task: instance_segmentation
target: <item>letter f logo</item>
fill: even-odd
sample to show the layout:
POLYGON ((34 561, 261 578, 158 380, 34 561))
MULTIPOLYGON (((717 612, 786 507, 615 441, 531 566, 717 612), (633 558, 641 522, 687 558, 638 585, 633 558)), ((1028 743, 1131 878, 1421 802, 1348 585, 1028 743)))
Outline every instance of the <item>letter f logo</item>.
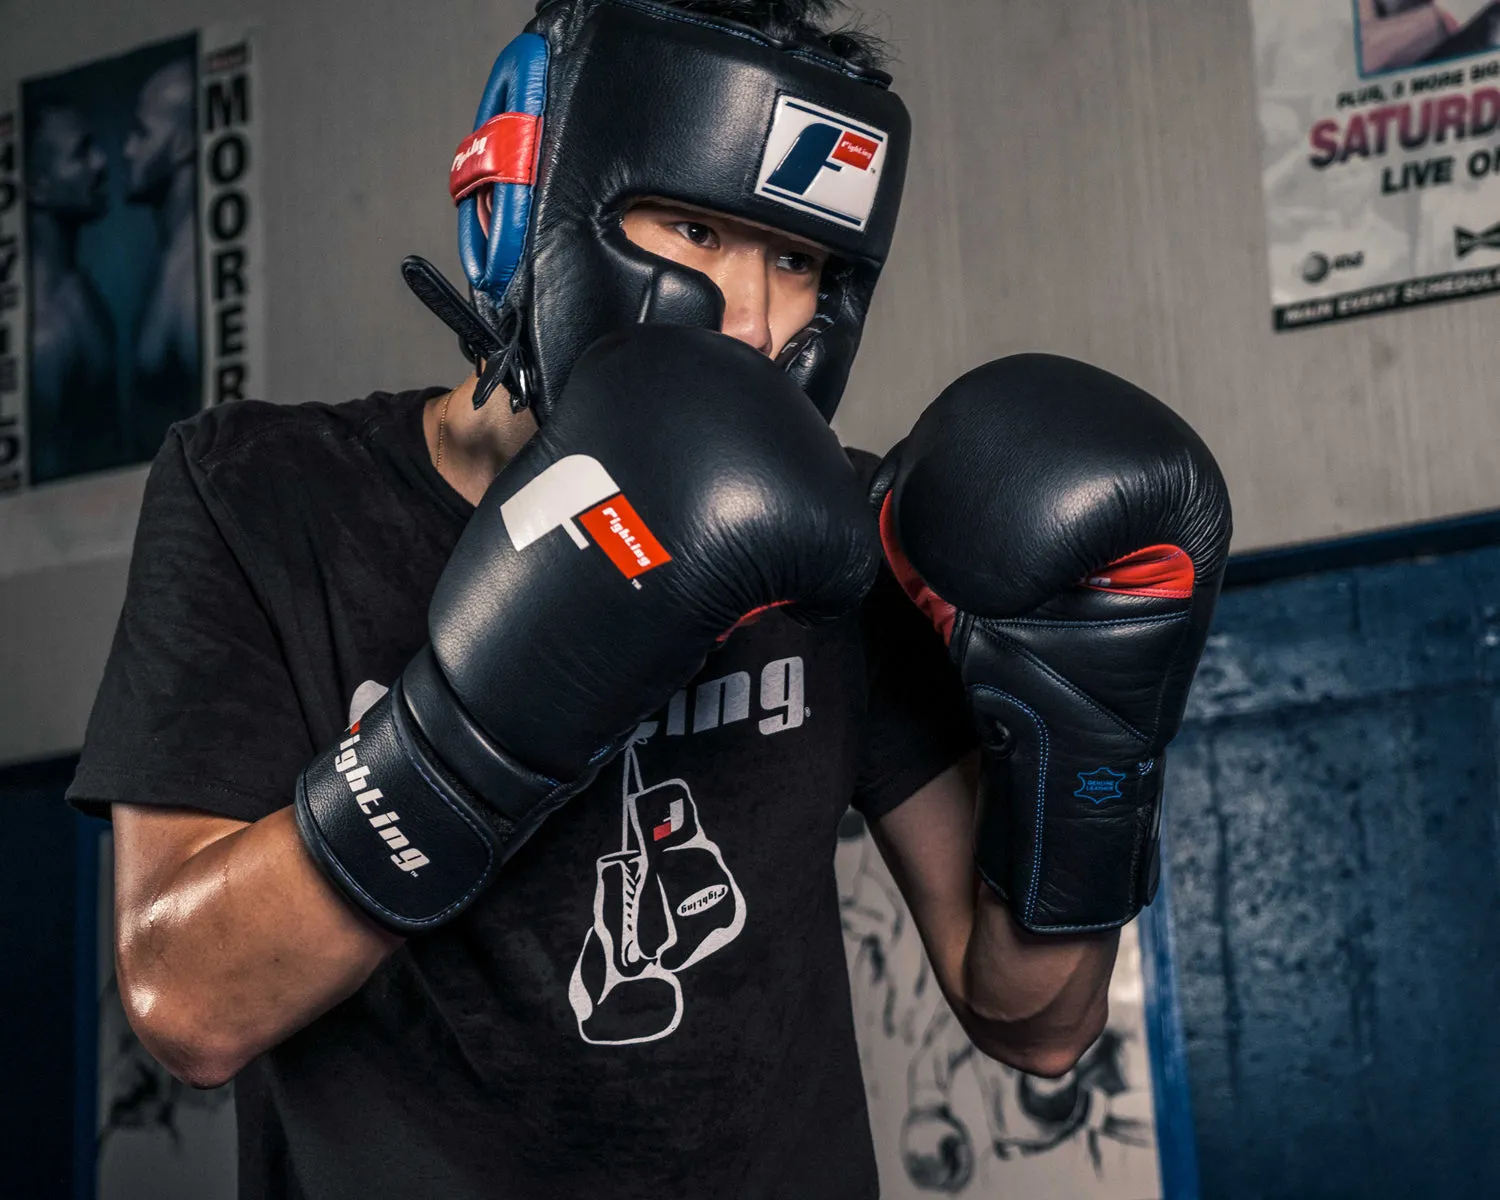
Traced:
POLYGON ((671 556, 651 533, 602 464, 590 456, 574 455, 558 460, 501 506, 501 516, 514 548, 520 552, 561 526, 580 550, 589 548, 585 528, 622 574, 634 584, 639 575, 671 561, 671 556))
POLYGON ((589 542, 573 518, 585 510, 619 493, 620 489, 601 463, 589 456, 575 455, 560 459, 501 506, 502 518, 516 550, 522 551, 554 529, 562 526, 580 549, 586 549, 589 542))
POLYGON ((756 194, 773 201, 862 231, 866 227, 876 202, 889 135, 879 130, 807 101, 784 95, 777 101, 758 176, 756 194))
POLYGON ((836 170, 840 167, 829 159, 843 135, 843 129, 826 123, 819 122, 808 125, 798 136, 795 142, 766 182, 767 186, 778 188, 800 195, 804 195, 825 167, 836 170))

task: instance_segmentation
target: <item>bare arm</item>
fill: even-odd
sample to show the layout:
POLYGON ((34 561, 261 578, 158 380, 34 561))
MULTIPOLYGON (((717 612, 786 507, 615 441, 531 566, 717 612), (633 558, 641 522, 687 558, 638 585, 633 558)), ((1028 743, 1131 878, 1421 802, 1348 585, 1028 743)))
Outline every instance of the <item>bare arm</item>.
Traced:
POLYGON ((972 862, 976 759, 971 759, 938 777, 872 826, 872 832, 910 908, 944 995, 975 1045, 986 1054, 1032 1074, 1055 1077, 1066 1073, 1101 1033, 1108 1017, 1107 992, 1118 945, 1118 932, 1065 937, 1032 935, 1021 929, 991 890, 978 879, 972 862))
POLYGON ((189 811, 114 804, 116 965, 127 1016, 145 1047, 176 1076, 195 1086, 212 1087, 231 1079, 244 1065, 356 991, 402 940, 364 921, 326 882, 304 850, 290 807, 251 824, 189 811))
POLYGON ((1378 15, 1375 0, 1358 0, 1363 42, 1363 67, 1368 72, 1376 72, 1413 64, 1424 58, 1449 37, 1451 32, 1438 11, 1428 3, 1384 16, 1378 15))

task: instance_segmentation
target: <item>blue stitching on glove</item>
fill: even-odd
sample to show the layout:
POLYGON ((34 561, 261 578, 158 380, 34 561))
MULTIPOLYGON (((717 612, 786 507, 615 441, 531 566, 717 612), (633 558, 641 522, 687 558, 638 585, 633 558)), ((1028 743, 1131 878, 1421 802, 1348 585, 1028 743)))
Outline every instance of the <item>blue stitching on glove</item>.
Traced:
POLYGON ((1037 729, 1040 743, 1036 828, 1032 875, 1025 906, 1024 917, 1029 920, 1034 914, 1040 875, 1040 864, 1045 813, 1047 768, 1049 753, 1049 736, 1045 721, 1037 712, 1013 695, 991 685, 976 685, 975 690, 982 690, 1004 698, 1025 712, 1033 721, 1037 729))
POLYGON ((1134 625, 1145 625, 1164 624, 1188 620, 1192 613, 1185 611, 1180 613, 1164 615, 1096 620, 1073 620, 1030 618, 979 618, 981 624, 1051 628, 1083 628, 1134 625))

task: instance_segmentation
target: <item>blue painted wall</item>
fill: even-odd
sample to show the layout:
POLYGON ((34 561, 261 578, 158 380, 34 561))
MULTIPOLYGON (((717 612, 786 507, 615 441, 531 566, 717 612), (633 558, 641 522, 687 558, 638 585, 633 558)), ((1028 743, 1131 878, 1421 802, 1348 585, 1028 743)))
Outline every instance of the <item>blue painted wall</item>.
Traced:
POLYGON ((0 1196, 44 1200, 92 1196, 97 1065, 96 1060, 97 838, 104 824, 81 816, 63 805, 62 796, 77 763, 72 757, 0 770, 0 805, 7 848, 0 882, 0 1014, 0 1163, 0 1196))
POLYGON ((1500 666, 1500 547, 1350 569, 1227 591, 1192 699, 1188 725, 1172 750, 1166 818, 1179 983, 1204 1194, 1216 1200, 1500 1196, 1500 666))

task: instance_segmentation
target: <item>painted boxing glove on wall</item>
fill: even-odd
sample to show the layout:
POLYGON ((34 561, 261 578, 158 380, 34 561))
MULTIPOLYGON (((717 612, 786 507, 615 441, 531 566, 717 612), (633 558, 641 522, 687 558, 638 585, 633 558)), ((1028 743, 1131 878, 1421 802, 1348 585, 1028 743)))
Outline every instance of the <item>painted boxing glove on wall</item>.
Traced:
POLYGON ((462 911, 546 816, 588 784, 742 618, 775 605, 807 623, 836 618, 856 607, 873 580, 881 553, 874 519, 835 436, 800 389, 761 355, 722 334, 679 327, 640 326, 601 339, 578 364, 551 418, 496 479, 468 524, 437 586, 429 614, 430 641, 384 698, 301 776, 295 808, 304 840, 330 879, 377 922, 402 933, 431 928, 462 911))
POLYGON ((1138 388, 1093 367, 1053 356, 1023 355, 994 362, 963 377, 934 402, 881 466, 872 488, 886 554, 903 586, 937 625, 963 678, 981 741, 982 768, 975 838, 978 869, 1023 927, 1042 934, 1104 929, 1127 923, 1156 893, 1163 752, 1178 730, 1220 589, 1232 531, 1226 483, 1209 451, 1183 419, 1138 388))

